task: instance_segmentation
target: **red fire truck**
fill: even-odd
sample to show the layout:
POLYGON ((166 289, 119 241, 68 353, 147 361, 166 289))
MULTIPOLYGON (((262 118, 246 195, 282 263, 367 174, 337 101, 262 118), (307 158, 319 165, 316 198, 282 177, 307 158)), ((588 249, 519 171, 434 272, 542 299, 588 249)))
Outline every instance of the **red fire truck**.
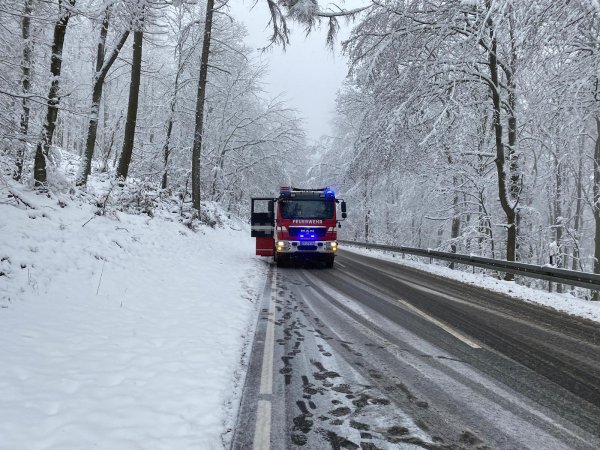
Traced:
POLYGON ((342 220, 346 218, 346 202, 336 198, 335 192, 331 188, 313 189, 301 189, 285 186, 280 188, 280 192, 278 198, 251 198, 251 236, 256 238, 256 254, 260 256, 272 256, 279 267, 295 259, 317 259, 323 261, 328 268, 333 268, 337 248, 337 226, 341 223, 336 217, 337 204, 340 203, 341 215, 342 220))

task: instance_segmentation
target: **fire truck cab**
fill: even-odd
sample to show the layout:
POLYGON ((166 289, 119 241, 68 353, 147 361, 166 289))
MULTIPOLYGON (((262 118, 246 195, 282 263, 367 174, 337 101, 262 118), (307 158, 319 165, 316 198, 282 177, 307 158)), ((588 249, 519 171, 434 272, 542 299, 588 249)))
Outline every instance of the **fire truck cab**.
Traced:
POLYGON ((346 218, 346 202, 336 198, 335 192, 331 188, 313 189, 300 189, 287 186, 282 186, 280 190, 279 196, 275 198, 260 197, 251 199, 251 236, 256 238, 256 254, 260 256, 272 256, 279 267, 296 259, 317 259, 323 261, 328 268, 332 268, 337 250, 337 227, 339 223, 337 219, 337 204, 340 203, 341 215, 342 220, 346 218))

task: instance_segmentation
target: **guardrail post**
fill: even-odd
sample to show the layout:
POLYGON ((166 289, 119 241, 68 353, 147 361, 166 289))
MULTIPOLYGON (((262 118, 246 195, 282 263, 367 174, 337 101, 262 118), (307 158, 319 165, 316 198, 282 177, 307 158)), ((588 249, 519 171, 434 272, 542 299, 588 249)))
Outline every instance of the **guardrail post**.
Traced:
MULTIPOLYGON (((560 249, 556 241, 553 241, 549 246, 549 263, 552 267, 556 267, 556 260, 559 253, 560 249)), ((553 285, 552 281, 549 281, 548 286, 549 292, 552 293, 553 291, 553 285)))

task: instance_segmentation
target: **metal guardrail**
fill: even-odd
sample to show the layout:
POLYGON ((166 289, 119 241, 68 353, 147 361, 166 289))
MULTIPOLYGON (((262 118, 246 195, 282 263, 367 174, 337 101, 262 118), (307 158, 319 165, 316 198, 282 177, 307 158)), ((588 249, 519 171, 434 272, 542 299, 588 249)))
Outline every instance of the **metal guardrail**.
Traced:
POLYGON ((371 249, 376 249, 444 260, 456 263, 489 269, 494 269, 499 271, 548 281, 556 283, 582 287, 594 290, 600 290, 600 274, 588 273, 556 268, 551 266, 541 266, 516 262, 512 262, 476 256, 452 253, 398 246, 392 246, 342 240, 337 241, 342 244, 351 245, 371 249))

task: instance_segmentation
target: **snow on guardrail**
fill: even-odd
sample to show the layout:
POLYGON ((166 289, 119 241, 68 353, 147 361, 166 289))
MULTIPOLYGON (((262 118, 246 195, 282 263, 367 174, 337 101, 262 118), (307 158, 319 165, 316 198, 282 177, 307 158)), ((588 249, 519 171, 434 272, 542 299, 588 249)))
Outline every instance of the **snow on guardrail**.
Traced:
POLYGON ((507 273, 544 280, 556 283, 582 287, 594 290, 600 290, 600 275, 591 273, 562 269, 547 265, 542 266, 517 262, 512 262, 470 255, 450 253, 427 249, 422 249, 399 246, 391 246, 381 244, 339 240, 340 244, 357 246, 364 248, 382 250, 438 259, 487 269, 491 269, 507 273))

